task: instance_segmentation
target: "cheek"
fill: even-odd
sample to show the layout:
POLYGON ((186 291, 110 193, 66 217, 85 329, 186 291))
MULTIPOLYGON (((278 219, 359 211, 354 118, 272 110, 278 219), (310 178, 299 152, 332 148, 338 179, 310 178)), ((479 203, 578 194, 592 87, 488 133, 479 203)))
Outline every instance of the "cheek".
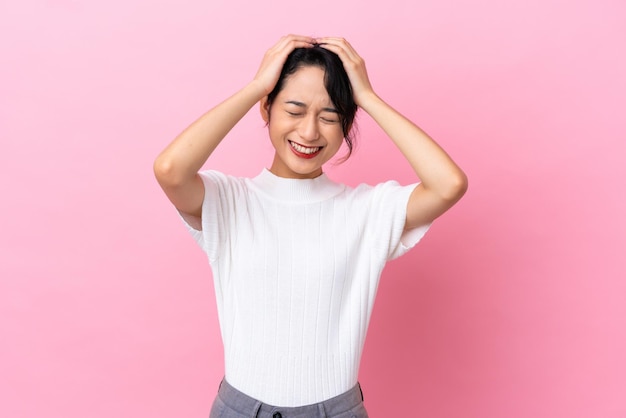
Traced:
POLYGON ((277 117, 276 118, 272 118, 268 124, 268 131, 270 136, 274 136, 283 134, 290 129, 288 125, 285 120, 277 117))
POLYGON ((328 127, 325 133, 325 136, 329 142, 331 142, 338 147, 340 146, 343 141, 344 138, 343 131, 340 125, 331 125, 333 126, 328 126, 328 127))

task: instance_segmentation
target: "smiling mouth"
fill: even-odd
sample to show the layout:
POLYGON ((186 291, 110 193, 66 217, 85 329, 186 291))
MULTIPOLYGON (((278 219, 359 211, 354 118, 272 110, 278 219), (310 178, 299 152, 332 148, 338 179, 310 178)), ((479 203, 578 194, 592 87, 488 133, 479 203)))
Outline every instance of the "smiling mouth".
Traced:
POLYGON ((319 153, 319 151, 324 147, 306 147, 300 144, 294 142, 288 139, 288 141, 292 149, 296 154, 305 158, 311 158, 319 153))

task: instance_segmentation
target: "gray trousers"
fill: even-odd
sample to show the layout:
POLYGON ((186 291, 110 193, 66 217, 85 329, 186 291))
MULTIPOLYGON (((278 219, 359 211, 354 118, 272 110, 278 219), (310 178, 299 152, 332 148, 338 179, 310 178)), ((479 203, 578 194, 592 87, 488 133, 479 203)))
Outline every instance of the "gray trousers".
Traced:
POLYGON ((277 407, 263 403, 239 391, 233 387, 224 379, 221 384, 210 413, 210 418, 369 418, 363 403, 363 398, 361 389, 358 383, 350 390, 333 398, 319 403, 298 407, 277 407))

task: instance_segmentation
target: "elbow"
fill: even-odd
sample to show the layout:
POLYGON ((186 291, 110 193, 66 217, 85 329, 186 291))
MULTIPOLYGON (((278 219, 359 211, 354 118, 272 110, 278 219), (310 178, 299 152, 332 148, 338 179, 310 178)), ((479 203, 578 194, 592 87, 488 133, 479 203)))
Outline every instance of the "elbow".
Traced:
POLYGON ((464 196, 468 189, 469 185, 469 183, 467 175, 463 172, 461 172, 459 176, 458 182, 455 184, 457 185, 456 192, 457 200, 458 200, 464 196))
POLYGON ((155 160, 153 164, 153 171, 156 178, 159 182, 168 177, 172 170, 172 166, 171 161, 168 161, 161 153, 155 160))
POLYGON ((183 180, 179 170, 177 170, 175 165, 170 158, 168 158, 162 154, 156 158, 154 162, 153 167, 154 174, 158 182, 163 186, 167 186, 171 187, 176 185, 182 183, 183 180))
POLYGON ((468 187, 468 179, 465 173, 460 171, 448 180, 447 184, 442 193, 442 198, 450 202, 454 203, 461 199, 467 191, 468 187))

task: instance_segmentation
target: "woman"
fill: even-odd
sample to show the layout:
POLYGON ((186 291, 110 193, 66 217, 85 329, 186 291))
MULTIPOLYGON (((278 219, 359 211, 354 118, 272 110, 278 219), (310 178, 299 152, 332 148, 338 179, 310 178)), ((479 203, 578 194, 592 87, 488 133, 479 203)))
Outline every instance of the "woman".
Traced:
POLYGON ((407 252, 425 233, 432 221, 461 199, 468 185, 465 174, 429 136, 378 97, 370 84, 363 60, 345 39, 288 35, 267 51, 253 80, 227 100, 210 110, 181 133, 156 159, 154 169, 158 181, 209 258, 213 274, 225 356, 225 376, 211 410, 211 417, 367 417, 357 379, 359 362, 381 271, 386 261, 407 252), (363 185, 353 188, 332 182, 323 172, 323 165, 337 153, 344 140, 352 151, 351 131, 357 106, 367 112, 383 129, 411 165, 422 183, 403 187, 392 181, 375 186, 363 185), (270 168, 252 179, 238 178, 213 171, 198 171, 234 125, 258 102, 276 153, 270 168))

